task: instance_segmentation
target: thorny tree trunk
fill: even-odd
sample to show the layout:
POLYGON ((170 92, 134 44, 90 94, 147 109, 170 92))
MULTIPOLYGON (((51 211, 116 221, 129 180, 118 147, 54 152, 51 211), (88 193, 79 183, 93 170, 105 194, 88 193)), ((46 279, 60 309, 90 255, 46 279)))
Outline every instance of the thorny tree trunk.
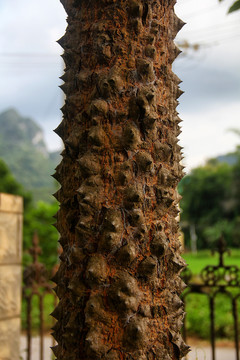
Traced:
POLYGON ((55 178, 61 183, 61 189, 55 194, 61 205, 57 218, 57 227, 61 235, 60 242, 63 248, 60 268, 54 279, 57 285, 55 289, 60 301, 53 314, 58 321, 54 327, 54 336, 59 344, 53 350, 58 360, 103 359, 160 360, 179 359, 189 351, 179 335, 183 316, 182 303, 179 296, 184 286, 178 274, 185 264, 180 256, 177 221, 179 196, 176 190, 177 183, 182 176, 181 151, 177 138, 180 131, 176 107, 178 103, 176 99, 181 95, 178 85, 181 81, 172 73, 171 66, 179 51, 174 44, 173 39, 183 24, 173 12, 174 0, 61 0, 68 15, 68 26, 66 34, 59 42, 64 49, 65 73, 62 78, 66 82, 61 87, 67 96, 63 109, 64 119, 56 131, 64 141, 65 147, 62 161, 56 170, 55 178))

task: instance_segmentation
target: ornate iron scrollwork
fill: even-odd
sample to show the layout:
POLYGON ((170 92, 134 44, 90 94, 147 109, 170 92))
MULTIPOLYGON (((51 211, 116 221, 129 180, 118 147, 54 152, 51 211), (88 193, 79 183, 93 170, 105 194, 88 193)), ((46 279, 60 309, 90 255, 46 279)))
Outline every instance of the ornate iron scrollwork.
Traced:
POLYGON ((226 266, 224 263, 224 253, 229 253, 229 251, 226 247, 226 244, 224 240, 223 235, 219 240, 217 246, 217 251, 219 255, 219 263, 215 266, 211 265, 207 266, 202 270, 200 275, 204 285, 211 286, 223 286, 228 287, 228 286, 232 287, 240 286, 240 270, 237 266, 231 265, 233 266, 226 266))

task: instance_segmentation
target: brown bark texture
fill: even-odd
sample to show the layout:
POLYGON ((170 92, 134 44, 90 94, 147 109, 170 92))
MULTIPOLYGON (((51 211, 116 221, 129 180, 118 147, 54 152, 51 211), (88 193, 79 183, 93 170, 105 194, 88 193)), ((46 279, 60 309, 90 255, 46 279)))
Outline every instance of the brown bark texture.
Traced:
POLYGON ((64 83, 61 87, 66 95, 62 122, 56 130, 65 145, 62 162, 58 165, 54 177, 61 183, 61 188, 55 195, 60 203, 56 226, 61 235, 60 242, 63 249, 60 267, 54 279, 57 285, 55 289, 60 301, 52 315, 57 319, 53 334, 58 344, 53 350, 57 360, 91 360, 95 359, 122 360, 160 360, 181 359, 188 351, 188 346, 183 342, 179 333, 184 315, 180 294, 184 285, 178 274, 185 265, 180 255, 177 220, 179 196, 176 187, 182 176, 181 151, 177 137, 180 132, 180 120, 176 108, 181 91, 179 87, 180 80, 172 71, 172 63, 180 52, 172 41, 183 24, 174 13, 174 0, 61 0, 68 15, 68 25, 66 33, 59 41, 64 50, 65 73, 62 77, 64 83))

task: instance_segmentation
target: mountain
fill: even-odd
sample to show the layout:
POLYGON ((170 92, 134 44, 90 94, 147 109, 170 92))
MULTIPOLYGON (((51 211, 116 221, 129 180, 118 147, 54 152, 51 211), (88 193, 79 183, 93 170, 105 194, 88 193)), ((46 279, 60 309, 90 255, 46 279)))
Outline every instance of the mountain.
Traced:
POLYGON ((235 165, 237 163, 238 159, 237 153, 229 153, 225 155, 221 155, 216 158, 218 162, 222 163, 226 163, 230 165, 235 165))
POLYGON ((35 200, 42 200, 47 201, 51 200, 50 194, 55 191, 56 185, 54 179, 50 176, 54 171, 54 169, 59 161, 59 156, 57 152, 49 153, 45 144, 43 131, 40 126, 35 123, 32 119, 22 116, 14 109, 10 109, 0 114, 0 158, 3 159, 8 166, 18 182, 22 184, 27 191, 31 191, 35 200))
POLYGON ((240 151, 239 147, 237 147, 235 152, 228 153, 223 155, 220 155, 214 158, 210 158, 206 163, 211 165, 215 165, 220 163, 224 163, 229 165, 231 166, 235 166, 239 160, 240 156, 240 151))

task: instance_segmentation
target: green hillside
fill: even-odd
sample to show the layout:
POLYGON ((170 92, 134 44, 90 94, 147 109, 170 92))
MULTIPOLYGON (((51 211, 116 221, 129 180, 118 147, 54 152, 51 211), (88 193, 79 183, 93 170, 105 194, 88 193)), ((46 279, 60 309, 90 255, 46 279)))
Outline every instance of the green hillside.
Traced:
POLYGON ((32 119, 23 117, 14 109, 10 109, 0 114, 0 158, 3 159, 19 183, 22 184, 25 189, 33 193, 34 200, 51 201, 51 193, 55 191, 56 186, 54 179, 50 176, 53 172, 59 160, 56 153, 49 154, 44 140, 43 131, 32 119))

